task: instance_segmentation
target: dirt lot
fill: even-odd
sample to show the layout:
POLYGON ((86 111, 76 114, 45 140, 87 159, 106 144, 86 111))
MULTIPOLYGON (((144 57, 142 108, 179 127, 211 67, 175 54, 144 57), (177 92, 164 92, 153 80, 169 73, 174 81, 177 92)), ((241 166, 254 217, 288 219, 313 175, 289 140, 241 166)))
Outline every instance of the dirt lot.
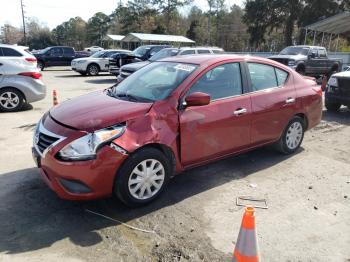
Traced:
POLYGON ((256 216, 261 257, 263 261, 350 261, 350 110, 344 109, 335 115, 324 111, 323 120, 319 126, 306 134, 301 150, 297 154, 288 157, 279 155, 268 147, 189 171, 174 178, 164 194, 152 204, 146 207, 134 210, 127 208, 114 199, 108 199, 89 202, 70 202, 59 199, 40 179, 31 156, 32 132, 35 124, 44 112, 50 108, 52 102, 50 94, 53 88, 57 89, 59 101, 112 85, 115 81, 114 77, 107 75, 95 77, 82 77, 68 70, 51 68, 43 72, 49 95, 45 100, 33 104, 24 111, 17 113, 0 113, 1 130, 0 135, 0 261, 105 261, 230 261, 242 217, 242 208, 235 205, 236 196, 248 195, 267 199, 269 210, 258 209, 256 216), (146 233, 133 230, 114 222, 87 212, 86 209, 101 213, 139 228, 156 231, 154 233, 146 233))

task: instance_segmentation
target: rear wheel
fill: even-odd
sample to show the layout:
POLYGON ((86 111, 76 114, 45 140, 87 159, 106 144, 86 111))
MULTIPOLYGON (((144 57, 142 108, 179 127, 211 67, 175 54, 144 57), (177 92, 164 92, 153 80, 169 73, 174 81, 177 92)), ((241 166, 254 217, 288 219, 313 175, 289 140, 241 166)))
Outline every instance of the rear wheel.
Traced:
POLYGON ((0 90, 0 110, 4 111, 5 112, 13 112, 21 110, 24 104, 24 97, 22 93, 14 88, 3 88, 1 89, 0 90))
POLYGON ((297 72, 302 75, 303 75, 307 74, 305 73, 305 69, 304 66, 299 66, 298 68, 297 66, 296 72, 297 72))
POLYGON ((341 104, 336 102, 331 102, 327 99, 325 99, 325 106, 329 112, 330 111, 335 112, 339 110, 341 106, 341 104))
POLYGON ((92 64, 88 66, 87 69, 87 73, 91 76, 95 76, 99 74, 99 69, 98 65, 94 64, 92 64))
POLYGON ((42 71, 43 71, 45 66, 43 65, 45 64, 41 61, 37 61, 37 67, 42 71))
POLYGON ((278 150, 284 154, 291 154, 295 152, 300 146, 303 140, 304 135, 305 127, 303 119, 301 117, 295 116, 288 124, 283 133, 280 139, 277 143, 276 145, 278 150))
POLYGON ((169 179, 171 170, 169 162, 165 155, 157 149, 151 148, 145 148, 130 156, 118 171, 115 178, 114 192, 120 200, 129 206, 134 207, 145 205, 155 199, 163 190, 169 179))

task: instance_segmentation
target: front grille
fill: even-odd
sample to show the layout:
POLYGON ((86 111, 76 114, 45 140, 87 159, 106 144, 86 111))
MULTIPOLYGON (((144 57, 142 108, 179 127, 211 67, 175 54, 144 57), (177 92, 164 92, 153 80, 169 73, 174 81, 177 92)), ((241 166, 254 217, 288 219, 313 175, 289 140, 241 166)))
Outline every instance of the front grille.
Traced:
POLYGON ((269 58, 272 60, 276 61, 285 65, 289 65, 288 64, 289 59, 281 58, 269 58))
POLYGON ((46 134, 42 133, 39 133, 38 139, 37 146, 41 154, 42 153, 48 148, 48 147, 54 143, 59 140, 59 138, 50 136, 46 134))
POLYGON ((350 78, 340 78, 342 77, 338 78, 337 77, 339 90, 340 95, 343 95, 350 96, 350 78))

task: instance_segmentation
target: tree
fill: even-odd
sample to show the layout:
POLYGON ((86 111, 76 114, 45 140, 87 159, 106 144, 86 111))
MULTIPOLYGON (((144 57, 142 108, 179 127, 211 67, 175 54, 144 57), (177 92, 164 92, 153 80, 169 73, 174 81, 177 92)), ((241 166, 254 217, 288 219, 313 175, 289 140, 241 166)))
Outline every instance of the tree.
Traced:
POLYGON ((88 20, 87 27, 87 38, 89 42, 95 45, 102 45, 102 42, 106 35, 109 27, 110 17, 105 14, 101 12, 98 12, 92 17, 88 20))
POLYGON ((23 39, 23 34, 21 30, 9 24, 4 24, 1 28, 1 42, 5 44, 16 44, 21 41, 22 37, 23 39))

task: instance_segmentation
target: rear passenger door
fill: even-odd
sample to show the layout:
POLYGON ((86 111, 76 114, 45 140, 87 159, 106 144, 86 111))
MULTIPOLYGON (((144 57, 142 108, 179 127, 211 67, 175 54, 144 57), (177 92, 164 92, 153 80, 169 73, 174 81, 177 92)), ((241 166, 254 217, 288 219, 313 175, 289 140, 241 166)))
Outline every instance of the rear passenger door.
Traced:
POLYGON ((66 66, 70 66, 71 65, 71 61, 75 58, 75 53, 73 49, 72 48, 68 48, 64 47, 63 50, 63 54, 62 65, 66 66))
POLYGON ((253 146, 278 140, 287 124, 294 115, 296 111, 296 93, 292 76, 286 71, 280 68, 257 62, 249 62, 246 64, 248 79, 250 87, 252 106, 252 115, 251 138, 251 142, 253 146))

